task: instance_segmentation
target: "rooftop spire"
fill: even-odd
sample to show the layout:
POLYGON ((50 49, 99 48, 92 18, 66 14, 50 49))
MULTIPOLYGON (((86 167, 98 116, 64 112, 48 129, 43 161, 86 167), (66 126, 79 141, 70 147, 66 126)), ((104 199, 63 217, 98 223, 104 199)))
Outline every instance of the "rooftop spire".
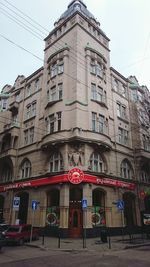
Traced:
POLYGON ((94 21, 97 22, 96 18, 87 10, 87 6, 82 2, 84 1, 78 0, 73 0, 73 2, 72 0, 68 6, 68 9, 62 14, 58 21, 59 23, 59 20, 64 19, 64 20, 71 16, 71 15, 77 11, 78 11, 84 15, 86 17, 90 19, 96 20, 94 21))

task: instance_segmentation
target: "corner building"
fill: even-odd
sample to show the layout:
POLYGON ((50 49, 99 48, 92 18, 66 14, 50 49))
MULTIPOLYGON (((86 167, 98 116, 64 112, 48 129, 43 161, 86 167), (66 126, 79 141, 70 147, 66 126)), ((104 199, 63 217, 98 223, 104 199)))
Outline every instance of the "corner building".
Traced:
MULTIPOLYGON (((81 236, 86 226, 88 236, 95 236, 99 233, 99 229, 104 226, 110 227, 115 231, 123 226, 131 226, 142 225, 141 212, 149 209, 149 205, 145 206, 144 198, 139 199, 139 192, 149 188, 150 176, 150 148, 148 148, 144 155, 146 167, 147 182, 140 181, 141 174, 140 165, 138 171, 135 163, 136 157, 133 145, 133 136, 131 116, 131 109, 132 103, 130 91, 134 81, 126 78, 110 66, 110 60, 109 39, 101 29, 100 24, 88 10, 85 4, 81 1, 72 1, 67 9, 55 23, 54 28, 45 39, 44 62, 43 66, 27 78, 22 75, 18 76, 13 86, 6 85, 2 92, 2 98, 7 99, 7 110, 1 111, 0 140, 0 216, 10 223, 15 223, 17 219, 25 223, 31 223, 40 227, 46 226, 47 232, 54 235, 60 230, 62 236, 77 237, 81 236), (119 200, 124 200, 124 209, 120 210, 115 203, 119 200), (83 203, 88 205, 83 211, 83 203), (32 205, 35 200, 37 207, 32 205), (19 199, 19 205, 14 201, 19 199)), ((147 193, 147 203, 150 203, 149 195, 147 193)), ((140 149, 144 154, 143 142, 140 149)))

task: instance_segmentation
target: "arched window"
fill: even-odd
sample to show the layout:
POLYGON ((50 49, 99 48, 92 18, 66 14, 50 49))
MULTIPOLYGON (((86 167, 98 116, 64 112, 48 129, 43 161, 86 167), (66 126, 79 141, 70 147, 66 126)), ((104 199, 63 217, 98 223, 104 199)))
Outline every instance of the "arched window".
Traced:
POLYGON ((90 158, 90 169, 94 172, 104 172, 104 163, 102 158, 100 154, 96 152, 92 153, 92 154, 90 158))
POLYGON ((146 183, 150 183, 150 169, 149 164, 146 163, 141 166, 140 179, 141 181, 146 183))
POLYGON ((128 160, 126 160, 126 159, 122 161, 120 169, 121 177, 127 179, 132 179, 133 173, 133 171, 131 165, 128 160))
POLYGON ((150 183, 150 179, 148 173, 146 171, 142 170, 141 173, 140 181, 141 179, 141 181, 146 183, 150 183))
POLYGON ((24 160, 21 166, 21 176, 22 180, 24 178, 29 178, 31 175, 31 162, 27 159, 25 160, 24 160))
POLYGON ((62 170, 63 168, 63 160, 62 156, 60 152, 55 152, 51 155, 50 160, 50 172, 57 172, 62 170))

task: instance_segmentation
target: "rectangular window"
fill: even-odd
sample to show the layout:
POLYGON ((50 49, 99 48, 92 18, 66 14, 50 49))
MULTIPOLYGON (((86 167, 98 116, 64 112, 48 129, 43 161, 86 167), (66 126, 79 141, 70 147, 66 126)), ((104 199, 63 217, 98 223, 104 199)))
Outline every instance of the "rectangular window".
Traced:
POLYGON ((26 115, 26 119, 29 119, 31 116, 31 105, 29 105, 28 107, 27 105, 26 115))
POLYGON ((101 102, 103 102, 103 89, 100 87, 98 87, 97 90, 97 100, 101 102))
POLYGON ((39 79, 38 79, 36 80, 35 81, 35 92, 39 90, 39 79))
POLYGON ((57 75, 57 64, 55 63, 51 66, 50 71, 51 78, 57 75))
POLYGON ((29 85, 31 84, 27 85, 26 90, 26 96, 30 96, 31 94, 31 85, 29 85))
POLYGON ((58 66, 58 74, 60 74, 64 72, 64 64, 63 63, 59 65, 58 66))
POLYGON ((93 99, 93 100, 101 102, 106 104, 106 91, 103 91, 103 88, 99 87, 100 86, 96 87, 96 85, 92 83, 91 86, 91 99, 93 99))
POLYGON ((146 135, 143 134, 143 144, 144 150, 149 151, 150 151, 150 137, 146 135))
POLYGON ((2 109, 5 110, 7 109, 7 99, 5 97, 2 101, 2 109))
POLYGON ((28 119, 36 115, 36 102, 33 102, 33 103, 27 106, 26 109, 26 115, 25 119, 28 119))
POLYGON ((97 96, 96 85, 92 83, 91 86, 91 97, 93 100, 97 100, 97 96))
POLYGON ((28 143, 28 130, 25 130, 24 133, 24 144, 27 145, 28 143))
POLYGON ((99 122, 98 120, 99 125, 98 130, 100 133, 104 133, 104 124, 105 120, 104 116, 100 115, 99 116, 99 122))
POLYGON ((54 114, 53 114, 49 116, 50 129, 50 133, 53 133, 55 129, 55 119, 54 114))
POLYGON ((100 63, 97 63, 96 70, 97 77, 98 76, 102 78, 103 76, 102 67, 100 63))
POLYGON ((114 78, 113 81, 113 85, 112 85, 114 90, 117 92, 119 92, 119 84, 118 80, 114 78))
POLYGON ((34 127, 33 127, 29 129, 29 142, 30 144, 34 142, 34 127))
POLYGON ((63 84, 61 83, 59 84, 58 85, 58 100, 61 100, 62 98, 63 88, 63 84))
POLYGON ((126 113, 126 107, 120 103, 117 103, 117 116, 123 119, 126 119, 127 118, 126 113))
POLYGON ((31 116, 35 116, 36 114, 36 102, 34 102, 33 104, 32 102, 31 109, 32 109, 31 112, 31 116))
POLYGON ((55 86, 51 88, 50 91, 50 101, 55 101, 57 99, 56 94, 56 86, 55 86))
POLYGON ((20 101, 20 93, 17 93, 15 96, 15 101, 18 102, 20 101))
POLYGON ((61 112, 57 112, 57 130, 60 131, 61 129, 61 112))
POLYGON ((90 70, 92 74, 96 74, 96 65, 93 63, 95 62, 91 63, 90 68, 92 70, 90 70))
POLYGON ((25 145, 32 144, 34 141, 34 127, 30 128, 24 131, 24 143, 25 145))
POLYGON ((121 96, 127 97, 127 89, 122 83, 120 93, 123 95, 121 96))
POLYGON ((139 91, 137 92, 138 96, 138 100, 140 101, 143 101, 143 94, 139 91))
POLYGON ((119 143, 122 144, 127 145, 128 143, 128 131, 122 128, 120 128, 118 129, 119 143))
POLYGON ((97 114, 93 112, 92 113, 92 131, 94 131, 95 133, 96 129, 96 124, 97 114))

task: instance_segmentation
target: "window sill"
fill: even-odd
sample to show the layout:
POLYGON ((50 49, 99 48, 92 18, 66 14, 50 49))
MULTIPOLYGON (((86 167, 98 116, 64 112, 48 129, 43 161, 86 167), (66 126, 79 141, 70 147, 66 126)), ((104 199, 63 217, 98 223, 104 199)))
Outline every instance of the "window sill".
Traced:
POLYGON ((108 110, 108 108, 105 102, 92 99, 90 100, 98 104, 107 108, 108 110))
POLYGON ((25 123, 35 118, 37 116, 35 115, 29 118, 25 119, 24 118, 24 123, 25 123))
POLYGON ((57 103, 62 101, 62 99, 58 99, 60 100, 49 101, 46 106, 45 109, 48 107, 49 107, 57 103))

